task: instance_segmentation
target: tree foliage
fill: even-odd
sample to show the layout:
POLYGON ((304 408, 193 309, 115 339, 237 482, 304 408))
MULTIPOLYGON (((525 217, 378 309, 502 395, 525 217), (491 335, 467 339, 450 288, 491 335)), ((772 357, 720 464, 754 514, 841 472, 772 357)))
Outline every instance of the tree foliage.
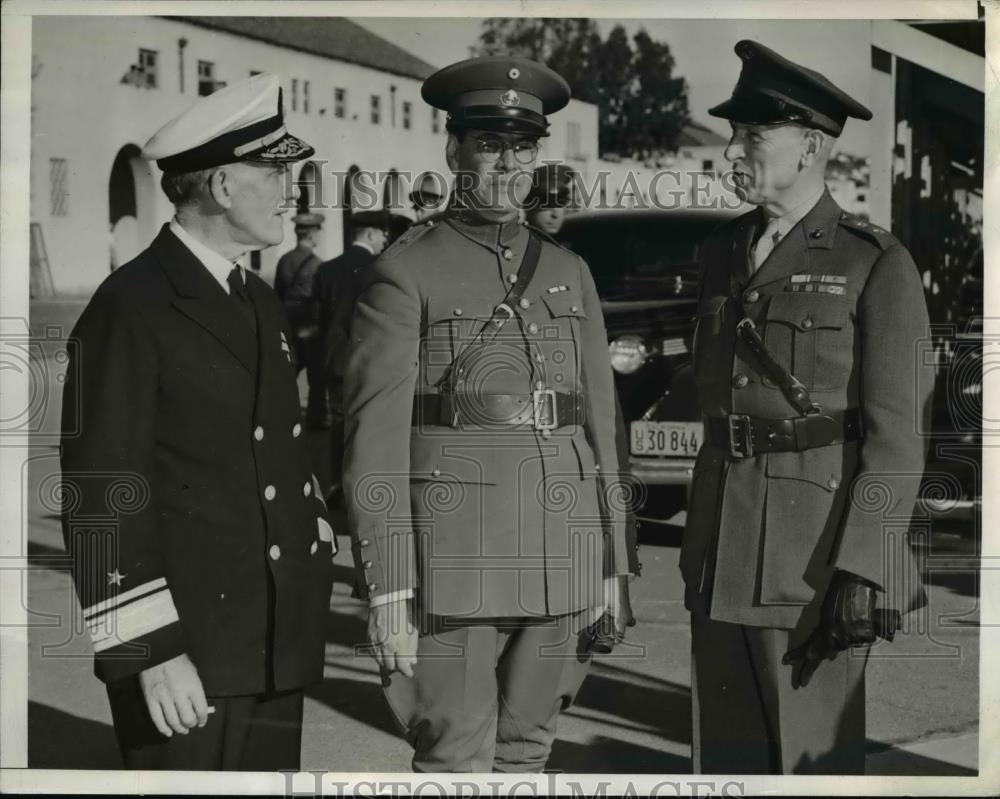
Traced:
POLYGON ((574 98, 596 104, 599 110, 599 151, 602 156, 610 154, 644 160, 674 150, 683 127, 690 121, 687 98, 687 84, 683 77, 674 77, 675 63, 668 44, 653 39, 642 28, 630 40, 624 28, 617 24, 602 41, 596 21, 589 19, 548 18, 492 18, 484 21, 478 44, 471 49, 474 55, 510 54, 542 62, 563 76, 569 84, 574 98))

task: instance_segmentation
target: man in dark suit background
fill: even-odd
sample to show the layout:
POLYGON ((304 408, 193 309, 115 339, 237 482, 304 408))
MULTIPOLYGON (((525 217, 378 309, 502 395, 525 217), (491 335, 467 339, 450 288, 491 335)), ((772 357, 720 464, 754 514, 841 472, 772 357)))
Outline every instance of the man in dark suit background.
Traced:
POLYGON ((320 264, 316 271, 313 286, 313 295, 319 327, 320 363, 326 382, 331 421, 331 488, 328 495, 332 509, 339 508, 342 465, 344 426, 343 403, 343 379, 351 317, 357 300, 364 271, 386 247, 390 215, 381 211, 361 211, 351 215, 352 242, 340 256, 320 264))
POLYGON ((70 338, 75 366, 64 393, 64 419, 79 419, 80 432, 63 435, 64 537, 73 560, 74 582, 94 645, 96 675, 106 683, 116 734, 127 768, 276 770, 299 768, 304 685, 321 679, 332 576, 333 537, 304 452, 290 333, 282 304, 268 286, 237 262, 245 253, 281 243, 286 210, 295 204, 290 165, 314 151, 284 128, 278 78, 261 74, 202 99, 152 136, 143 153, 164 171, 162 185, 177 213, 145 251, 107 278, 94 295, 70 338))

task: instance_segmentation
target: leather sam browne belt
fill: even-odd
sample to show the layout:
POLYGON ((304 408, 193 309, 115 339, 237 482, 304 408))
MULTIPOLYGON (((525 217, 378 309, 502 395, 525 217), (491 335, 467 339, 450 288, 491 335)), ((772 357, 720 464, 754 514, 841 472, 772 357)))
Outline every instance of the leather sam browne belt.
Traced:
POLYGON ((414 426, 435 425, 454 427, 464 426, 486 428, 526 427, 544 431, 571 425, 583 425, 585 418, 584 398, 580 392, 561 392, 550 389, 541 389, 525 395, 505 394, 475 394, 467 393, 419 394, 414 397, 412 420, 414 426))
POLYGON ((823 413, 787 419, 764 419, 741 414, 733 414, 723 417, 705 417, 705 439, 713 445, 726 449, 733 458, 745 458, 769 452, 798 451, 856 440, 862 437, 861 417, 857 408, 844 411, 823 413))

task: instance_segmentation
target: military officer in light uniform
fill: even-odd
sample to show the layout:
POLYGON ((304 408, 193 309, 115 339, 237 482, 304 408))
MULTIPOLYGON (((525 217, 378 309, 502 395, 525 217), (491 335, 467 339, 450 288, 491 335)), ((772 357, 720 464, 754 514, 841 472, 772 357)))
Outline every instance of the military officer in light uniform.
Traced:
POLYGON ((65 484, 64 534, 74 565, 73 578, 94 644, 96 674, 106 685, 115 729, 126 767, 142 769, 269 770, 298 769, 304 686, 321 678, 332 577, 333 538, 304 451, 289 329, 283 306, 270 287, 240 264, 243 254, 282 242, 285 213, 295 205, 290 163, 311 156, 314 148, 289 133, 284 125, 278 78, 264 73, 204 98, 156 132, 142 153, 163 170, 162 185, 176 212, 149 247, 101 283, 71 335, 73 361, 64 393, 65 420, 61 462, 65 484))
POLYGON ((371 604, 369 630, 386 682, 386 696, 415 750, 412 767, 419 771, 540 771, 548 759, 560 710, 571 701, 588 668, 588 626, 604 612, 618 612, 619 576, 629 575, 616 451, 613 383, 600 304, 586 263, 517 222, 547 117, 568 103, 569 89, 561 77, 540 64, 513 57, 486 57, 453 64, 427 78, 421 93, 427 102, 448 112, 447 161, 456 174, 455 199, 446 214, 412 229, 374 263, 355 310, 345 382, 346 434, 344 478, 357 567, 371 604))
POLYGON ((732 97, 708 112, 730 121, 733 134, 726 150, 739 196, 758 208, 718 228, 703 246, 694 360, 695 378, 705 422, 705 443, 696 462, 680 562, 692 621, 695 769, 703 773, 862 773, 864 766, 864 667, 869 648, 880 634, 891 639, 898 616, 925 601, 904 532, 916 499, 925 448, 916 431, 929 403, 932 378, 917 348, 928 335, 928 316, 919 276, 908 251, 889 233, 841 210, 825 187, 823 170, 847 118, 871 119, 870 112, 823 77, 750 40, 735 45, 744 66, 732 97))

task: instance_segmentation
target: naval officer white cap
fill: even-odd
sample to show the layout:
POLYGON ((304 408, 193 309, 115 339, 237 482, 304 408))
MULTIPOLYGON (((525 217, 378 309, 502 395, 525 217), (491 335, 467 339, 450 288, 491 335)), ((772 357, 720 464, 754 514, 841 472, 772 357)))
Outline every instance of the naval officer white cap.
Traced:
POLYGON ((206 96, 158 130, 146 144, 142 152, 144 158, 155 161, 164 172, 191 172, 238 161, 288 162, 309 158, 315 152, 313 147, 288 132, 284 124, 280 82, 274 74, 262 73, 206 96))

